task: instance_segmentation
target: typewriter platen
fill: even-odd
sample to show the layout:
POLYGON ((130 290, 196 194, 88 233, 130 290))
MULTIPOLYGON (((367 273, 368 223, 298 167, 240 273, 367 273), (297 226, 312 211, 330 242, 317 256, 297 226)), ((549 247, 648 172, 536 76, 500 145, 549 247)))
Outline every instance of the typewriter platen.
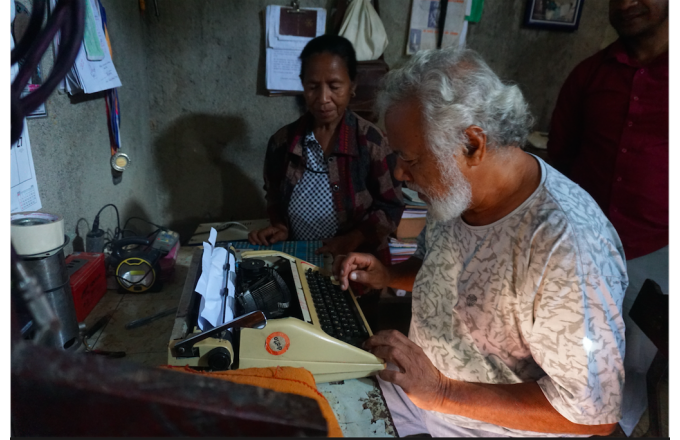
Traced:
POLYGON ((264 312, 267 322, 265 328, 243 328, 213 336, 196 343, 190 356, 179 356, 173 350, 174 344, 201 332, 196 326, 200 295, 194 291, 200 272, 201 249, 195 251, 169 343, 168 360, 169 365, 200 367, 215 370, 256 367, 286 366, 307 368, 318 383, 370 376, 386 367, 383 361, 359 347, 372 333, 351 290, 342 291, 337 283, 323 269, 284 253, 273 251, 240 251, 230 248, 236 256, 237 265, 225 275, 235 277, 236 295, 234 307, 235 317, 257 310, 264 312))

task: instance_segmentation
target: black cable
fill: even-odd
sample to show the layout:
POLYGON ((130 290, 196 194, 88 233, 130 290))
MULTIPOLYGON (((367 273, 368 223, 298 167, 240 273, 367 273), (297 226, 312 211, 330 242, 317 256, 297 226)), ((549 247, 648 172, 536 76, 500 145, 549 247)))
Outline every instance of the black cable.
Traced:
POLYGON ((148 270, 141 279, 135 282, 133 282, 124 278, 114 274, 113 276, 119 279, 123 280, 131 286, 140 284, 153 270, 153 268, 152 268, 148 270))
POLYGON ((33 0, 33 6, 35 13, 35 19, 32 15, 28 31, 17 44, 11 54, 11 64, 21 61, 21 66, 17 75, 11 86, 11 145, 15 144, 21 135, 23 129, 25 116, 29 114, 45 101, 71 69, 81 48, 84 29, 85 6, 83 0, 60 0, 49 18, 44 28, 40 29, 38 23, 42 24, 45 8, 45 0, 33 0), (54 61, 51 73, 43 82, 39 88, 23 97, 21 95, 26 85, 36 69, 57 32, 60 32, 60 42, 58 54, 54 61))
POLYGON ((46 0, 38 0, 33 2, 33 9, 31 13, 30 20, 21 40, 17 41, 15 47, 11 53, 11 64, 15 64, 26 55, 35 39, 41 31, 46 8, 46 0))
POLYGON ((79 218, 76 224, 75 231, 76 229, 76 235, 79 235, 79 231, 78 228, 81 221, 85 221, 86 224, 89 232, 90 227, 88 222, 86 218, 82 217, 80 218, 79 218))
POLYGON ((118 209, 115 204, 110 203, 103 206, 99 211, 95 217, 92 230, 95 231, 99 229, 99 217, 103 210, 109 206, 111 206, 116 210, 117 226, 115 230, 114 229, 113 238, 114 240, 118 239, 121 230, 120 225, 120 218, 118 209))
POLYGON ((134 236, 138 236, 140 234, 136 231, 131 229, 123 229, 119 232, 121 232, 121 238, 125 238, 124 235, 125 232, 129 232, 133 234, 134 236))
POLYGON ((140 220, 158 228, 161 230, 168 230, 168 228, 163 226, 158 225, 140 217, 132 216, 127 219, 122 229, 126 229, 129 222, 131 220, 135 219, 140 220))

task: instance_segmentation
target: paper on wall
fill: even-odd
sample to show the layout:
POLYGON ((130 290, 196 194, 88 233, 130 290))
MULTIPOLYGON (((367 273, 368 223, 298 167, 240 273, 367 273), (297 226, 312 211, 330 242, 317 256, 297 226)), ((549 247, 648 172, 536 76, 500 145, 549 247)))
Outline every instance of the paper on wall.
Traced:
POLYGON ((103 29, 101 14, 98 0, 88 0, 91 4, 94 17, 96 24, 96 30, 99 41, 104 53, 104 58, 100 61, 91 61, 87 59, 86 51, 82 43, 75 64, 77 68, 77 73, 85 93, 95 93, 104 90, 121 87, 121 83, 113 63, 108 48, 108 44, 103 29))
POLYGON ((303 91, 303 87, 300 78, 301 61, 299 60, 300 51, 294 50, 276 49, 266 48, 266 62, 267 66, 266 73, 266 89, 271 90, 303 91))
POLYGON ((471 0, 448 0, 444 28, 441 45, 442 48, 452 46, 464 47, 467 30, 467 22, 464 18, 469 14, 471 6, 471 0))
POLYGON ((438 26, 440 14, 440 4, 439 0, 413 0, 411 14, 408 42, 406 46, 406 53, 410 55, 422 49, 436 49, 439 31, 438 26))
MULTIPOLYGON (((92 60, 88 60, 85 48, 83 43, 81 43, 80 49, 73 66, 59 86, 64 90, 70 94, 85 93, 94 93, 122 86, 119 77, 112 61, 108 43, 103 29, 100 5, 99 0, 85 0, 89 2, 95 20, 97 37, 104 54, 103 59, 98 61, 92 60)), ((58 49, 60 42, 60 34, 58 31, 54 38, 55 59, 58 53, 58 49)), ((50 0, 51 12, 56 6, 56 0, 50 0)))
MULTIPOLYGON (((266 51, 266 71, 265 76, 266 88, 274 93, 294 91, 304 91, 299 77, 301 64, 299 57, 304 47, 314 37, 307 37, 281 34, 280 21, 282 7, 277 5, 268 5, 265 12, 266 40, 267 44, 266 51)), ((316 19, 314 35, 319 36, 325 34, 326 10, 322 8, 304 8, 302 9, 316 11, 316 19)))
MULTIPOLYGON (((304 47, 312 38, 281 34, 280 31, 280 22, 279 18, 281 13, 281 6, 275 5, 269 5, 266 9, 266 21, 267 47, 277 49, 295 49, 301 51, 304 47)), ((302 8, 305 10, 312 10, 317 11, 316 30, 316 36, 323 35, 325 30, 326 10, 322 8, 302 8)))
POLYGON ((39 195, 38 188, 27 125, 25 119, 23 129, 21 136, 11 148, 10 162, 11 180, 11 212, 36 211, 42 207, 39 195))

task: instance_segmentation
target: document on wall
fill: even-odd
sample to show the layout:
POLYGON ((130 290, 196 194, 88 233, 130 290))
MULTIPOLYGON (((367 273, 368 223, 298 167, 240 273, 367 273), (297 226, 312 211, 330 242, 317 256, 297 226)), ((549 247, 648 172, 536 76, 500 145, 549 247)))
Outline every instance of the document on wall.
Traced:
POLYGON ((268 5, 265 13, 266 29, 266 88, 273 94, 279 94, 289 92, 301 92, 303 88, 299 77, 301 64, 299 57, 306 44, 312 39, 325 33, 326 10, 322 8, 305 8, 296 13, 290 8, 275 5, 268 5))
POLYGON ((467 32, 468 24, 465 17, 471 14, 472 0, 448 0, 441 44, 441 48, 452 46, 464 47, 467 32))
MULTIPOLYGON (((102 51, 96 56, 89 56, 84 43, 82 43, 74 64, 64 81, 64 88, 70 94, 87 93, 89 94, 123 86, 122 85, 112 60, 103 26, 102 15, 103 8, 98 0, 85 0, 86 13, 85 17, 87 29, 91 30, 90 40, 96 37, 99 43, 98 48, 102 51)), ((60 35, 56 34, 54 41, 58 51, 60 35)), ((56 0, 50 0, 52 11, 56 5, 56 0)), ((95 41, 89 41, 90 45, 94 45, 95 41)))
POLYGON ((408 42, 406 49, 406 53, 410 55, 422 49, 433 49, 437 48, 439 31, 438 26, 440 14, 440 4, 439 0, 413 0, 412 5, 408 42))
POLYGON ((11 212, 36 211, 42 207, 39 195, 29 136, 26 122, 24 120, 24 125, 21 137, 17 141, 11 148, 10 162, 11 180, 11 212))
POLYGON ((267 65, 266 74, 266 86, 269 91, 303 91, 300 75, 301 62, 299 58, 300 52, 296 50, 275 49, 266 48, 266 61, 267 65))

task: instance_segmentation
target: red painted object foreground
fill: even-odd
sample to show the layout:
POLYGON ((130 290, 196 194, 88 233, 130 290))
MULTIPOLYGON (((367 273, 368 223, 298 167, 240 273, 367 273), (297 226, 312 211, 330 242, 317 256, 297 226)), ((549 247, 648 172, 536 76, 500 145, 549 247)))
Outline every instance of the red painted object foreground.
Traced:
POLYGON ((35 345, 29 342, 14 339, 12 349, 11 380, 12 436, 57 436, 66 437, 85 436, 94 437, 153 436, 259 436, 327 436, 327 424, 316 401, 307 397, 277 392, 253 386, 238 384, 204 376, 144 367, 132 363, 75 353, 70 353, 35 345))

